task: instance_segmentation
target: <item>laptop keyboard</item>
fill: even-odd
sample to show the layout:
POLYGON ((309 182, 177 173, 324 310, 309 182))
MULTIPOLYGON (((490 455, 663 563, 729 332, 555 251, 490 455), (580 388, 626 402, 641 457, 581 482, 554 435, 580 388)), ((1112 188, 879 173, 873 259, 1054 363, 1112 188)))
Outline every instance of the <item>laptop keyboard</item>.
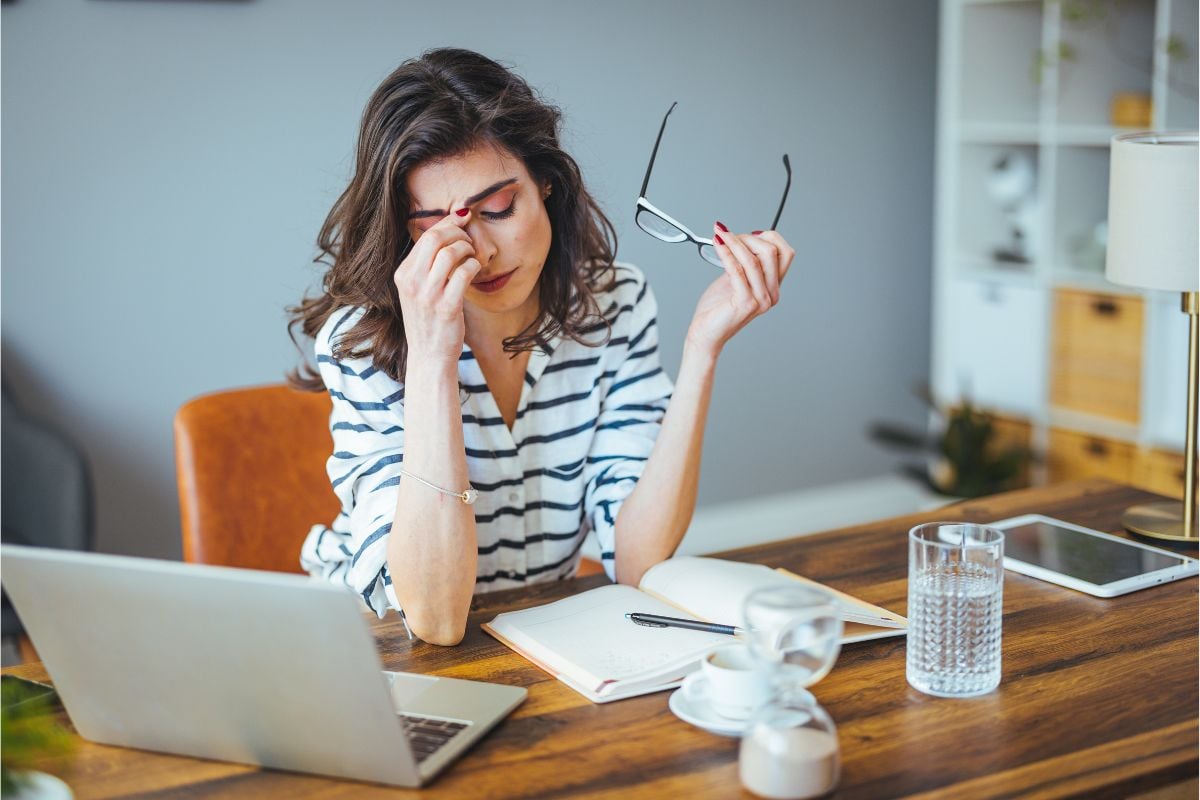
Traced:
POLYGON ((419 764, 436 752, 460 731, 467 727, 469 723, 435 719, 402 713, 400 715, 405 732, 409 739, 415 759, 419 764))

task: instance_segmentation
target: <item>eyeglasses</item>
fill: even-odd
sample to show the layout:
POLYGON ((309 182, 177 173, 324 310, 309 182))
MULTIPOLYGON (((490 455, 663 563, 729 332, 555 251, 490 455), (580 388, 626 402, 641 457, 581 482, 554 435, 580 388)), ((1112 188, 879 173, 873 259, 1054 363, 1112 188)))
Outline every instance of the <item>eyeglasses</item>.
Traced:
MULTIPOLYGON (((654 163, 667 121, 678 102, 674 102, 665 116, 656 140, 636 204, 635 221, 643 231, 664 242, 675 243, 689 241, 697 245, 701 257, 711 264, 723 269, 723 265, 712 240, 697 236, 684 225, 650 203, 645 196, 654 163)), ((782 213, 790 189, 791 177, 791 169, 788 154, 782 156, 787 178, 785 189, 776 214, 769 229, 774 230, 782 213)))

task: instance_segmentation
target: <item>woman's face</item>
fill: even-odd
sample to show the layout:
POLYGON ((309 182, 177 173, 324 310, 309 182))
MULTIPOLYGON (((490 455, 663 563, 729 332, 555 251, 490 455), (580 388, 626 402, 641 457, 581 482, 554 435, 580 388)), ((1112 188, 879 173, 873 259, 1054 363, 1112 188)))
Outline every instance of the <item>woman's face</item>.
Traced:
POLYGON ((407 187, 412 206, 406 226, 414 240, 447 215, 469 204, 473 213, 465 229, 472 239, 481 269, 464 297, 466 305, 487 313, 519 313, 526 325, 537 312, 538 297, 536 289, 551 243, 551 225, 544 203, 544 187, 535 183, 521 160, 495 146, 483 145, 465 154, 419 166, 408 174, 407 187))

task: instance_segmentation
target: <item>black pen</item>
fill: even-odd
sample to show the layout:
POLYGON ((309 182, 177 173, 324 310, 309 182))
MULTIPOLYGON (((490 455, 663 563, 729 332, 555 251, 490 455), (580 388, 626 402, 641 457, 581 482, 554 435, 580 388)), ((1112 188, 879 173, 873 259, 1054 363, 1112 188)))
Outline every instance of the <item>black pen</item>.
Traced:
POLYGON ((739 635, 745 632, 742 628, 728 625, 708 623, 692 620, 660 616, 636 612, 625 614, 626 618, 639 625, 658 628, 673 627, 730 635, 739 635))

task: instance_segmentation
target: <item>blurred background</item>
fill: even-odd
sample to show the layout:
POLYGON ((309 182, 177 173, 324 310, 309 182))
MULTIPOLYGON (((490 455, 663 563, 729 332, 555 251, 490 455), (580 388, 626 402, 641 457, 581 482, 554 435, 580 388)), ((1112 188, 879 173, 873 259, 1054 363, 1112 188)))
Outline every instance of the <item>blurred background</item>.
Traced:
POLYGON ((286 335, 284 308, 318 285, 314 240, 325 215, 351 174, 358 121, 371 90, 400 62, 435 46, 474 48, 511 66, 565 112, 564 140, 620 234, 619 258, 642 266, 660 298, 663 366, 674 375, 694 303, 717 272, 689 249, 659 243, 634 228, 632 209, 662 114, 677 100, 651 185, 655 202, 701 232, 717 218, 740 232, 768 225, 783 186, 782 153, 790 153, 795 178, 780 228, 799 251, 780 306, 737 336, 721 363, 708 429, 698 517, 733 543, 822 523, 822 514, 870 514, 896 458, 868 441, 866 426, 878 417, 922 426, 926 412, 910 388, 929 376, 938 8, 935 0, 819 2, 458 2, 451 6, 377 0, 13 0, 2 10, 2 356, 5 385, 30 418, 60 430, 83 451, 94 481, 95 548, 104 551, 173 558, 181 554, 172 436, 172 417, 183 402, 205 392, 280 381, 301 357, 286 335))

